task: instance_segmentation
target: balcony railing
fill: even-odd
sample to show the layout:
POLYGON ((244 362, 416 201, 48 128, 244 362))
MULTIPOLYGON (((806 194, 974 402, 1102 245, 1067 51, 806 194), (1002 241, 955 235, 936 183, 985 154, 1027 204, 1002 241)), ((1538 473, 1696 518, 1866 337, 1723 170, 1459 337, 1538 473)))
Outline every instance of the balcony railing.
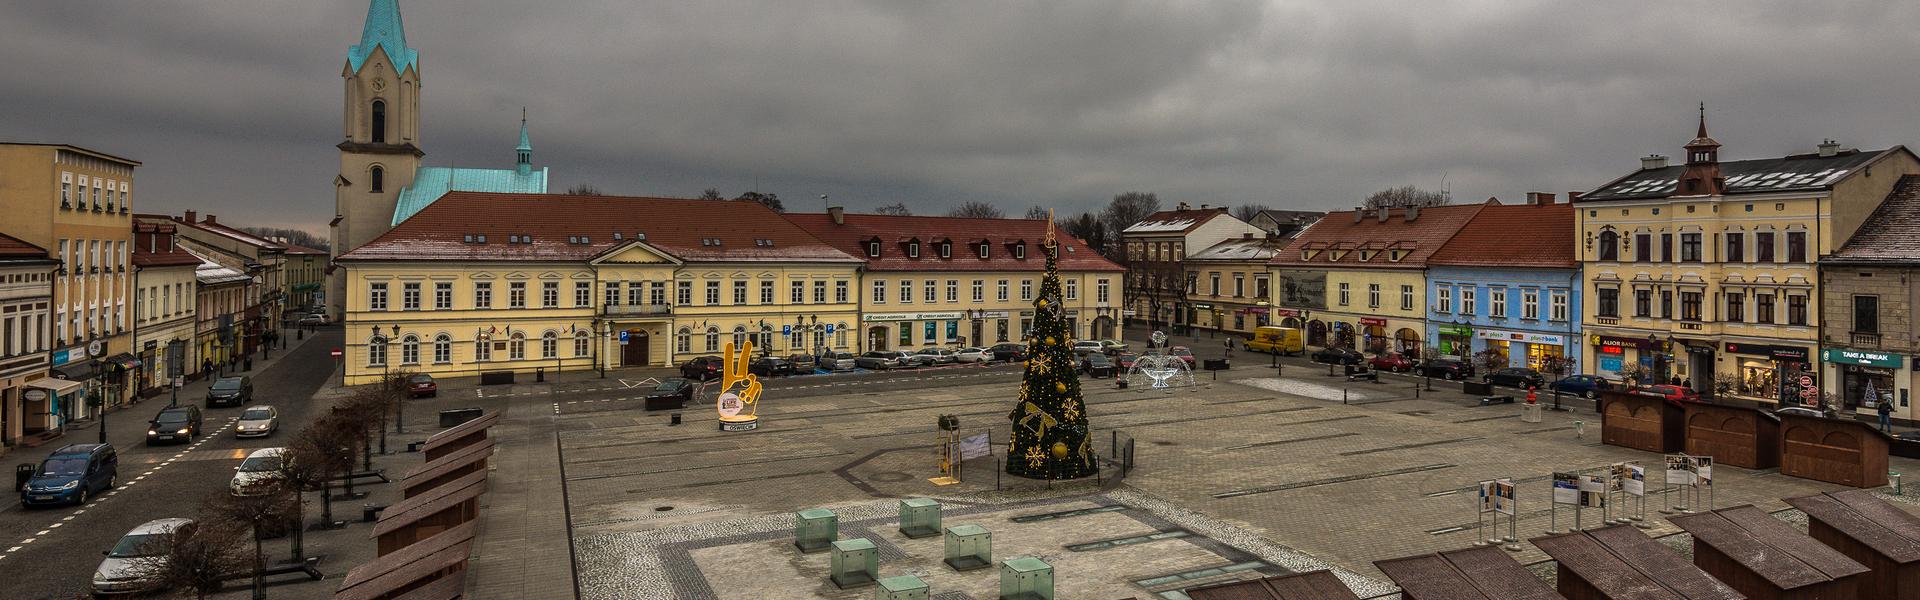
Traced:
POLYGON ((620 305, 602 305, 601 314, 617 316, 622 315, 667 315, 672 313, 672 305, 656 304, 645 304, 639 305, 624 304, 620 305))
POLYGON ((1851 345, 1857 348, 1879 348, 1881 343, 1881 334, 1877 333, 1861 332, 1851 332, 1851 345))
POLYGON ((1697 331, 1703 329, 1703 324, 1698 322, 1693 322, 1683 321, 1678 323, 1681 330, 1686 330, 1697 331))
POLYGON ((1620 322, 1618 317, 1596 317, 1596 323, 1600 325, 1616 325, 1620 322))

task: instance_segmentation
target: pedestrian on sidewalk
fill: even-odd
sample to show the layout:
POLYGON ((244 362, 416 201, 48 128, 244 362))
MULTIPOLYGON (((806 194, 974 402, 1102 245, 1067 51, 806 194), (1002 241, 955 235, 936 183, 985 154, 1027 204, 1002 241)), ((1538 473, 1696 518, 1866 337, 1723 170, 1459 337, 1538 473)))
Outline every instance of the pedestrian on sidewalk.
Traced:
POLYGON ((1881 431, 1891 434, 1891 415, 1893 411, 1892 403, 1883 400, 1877 403, 1876 409, 1879 419, 1879 426, 1881 431))

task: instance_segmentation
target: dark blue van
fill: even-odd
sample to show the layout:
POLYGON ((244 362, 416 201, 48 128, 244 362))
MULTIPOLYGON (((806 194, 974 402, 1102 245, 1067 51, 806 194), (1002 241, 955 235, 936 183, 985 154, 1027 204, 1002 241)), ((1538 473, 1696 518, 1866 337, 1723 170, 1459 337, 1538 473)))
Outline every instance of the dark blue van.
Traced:
POLYGON ((33 476, 21 490, 22 505, 26 507, 66 504, 83 504, 96 493, 111 489, 117 485, 117 452, 110 444, 74 444, 57 449, 39 465, 33 476))

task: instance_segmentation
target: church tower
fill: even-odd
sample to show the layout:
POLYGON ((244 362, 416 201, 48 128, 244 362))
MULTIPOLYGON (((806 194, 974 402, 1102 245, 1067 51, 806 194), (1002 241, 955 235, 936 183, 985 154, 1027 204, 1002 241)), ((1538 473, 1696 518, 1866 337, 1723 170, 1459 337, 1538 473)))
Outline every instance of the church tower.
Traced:
MULTIPOLYGON (((398 0, 371 0, 359 44, 349 47, 343 72, 344 86, 340 171, 336 179, 336 215, 331 229, 332 253, 340 255, 368 242, 389 230, 401 190, 411 185, 424 153, 420 146, 420 81, 418 52, 407 45, 398 0)), ((328 301, 337 317, 344 306, 345 278, 330 277, 328 301)))

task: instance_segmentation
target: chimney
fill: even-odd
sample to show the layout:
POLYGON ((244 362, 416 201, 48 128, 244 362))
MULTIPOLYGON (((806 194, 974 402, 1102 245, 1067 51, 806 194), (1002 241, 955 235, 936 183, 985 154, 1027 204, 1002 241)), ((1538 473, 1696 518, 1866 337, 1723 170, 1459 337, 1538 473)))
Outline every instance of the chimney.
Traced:
POLYGON ((828 207, 827 211, 832 220, 835 225, 845 225, 844 208, 839 206, 828 207))
POLYGON ((1390 215, 1390 209, 1386 207, 1383 207, 1377 210, 1377 218, 1378 222, 1383 223, 1388 222, 1390 215))
POLYGON ((1404 216, 1404 221, 1409 222, 1415 221, 1418 217, 1420 209, 1417 205, 1406 209, 1404 216))
POLYGON ((1183 211, 1190 210, 1190 205, 1183 201, 1176 204, 1176 210, 1183 211))
POLYGON ((204 219, 203 223, 211 225, 217 225, 216 215, 208 214, 204 219))
POLYGON ((1361 223, 1364 219, 1366 215, 1366 210, 1360 207, 1356 207, 1353 212, 1353 222, 1357 224, 1361 223))
POLYGON ((1210 206, 1204 203, 1200 205, 1200 209, 1203 210, 1209 210, 1210 206))
POLYGON ((197 211, 192 210, 185 211, 183 220, 189 224, 196 223, 197 211))
POLYGON ((1668 156, 1658 154, 1651 154, 1642 158, 1642 170, 1648 170, 1661 169, 1667 167, 1668 156))
POLYGON ((1569 203, 1577 202, 1585 193, 1581 191, 1569 191, 1567 195, 1569 199, 1569 203))
POLYGON ((1556 194, 1548 192, 1527 192, 1527 202, 1532 205, 1543 206, 1555 204, 1556 194))
POLYGON ((1818 150, 1818 156, 1823 157, 1832 157, 1836 155, 1840 146, 1835 140, 1829 139, 1825 139, 1817 146, 1818 150))

